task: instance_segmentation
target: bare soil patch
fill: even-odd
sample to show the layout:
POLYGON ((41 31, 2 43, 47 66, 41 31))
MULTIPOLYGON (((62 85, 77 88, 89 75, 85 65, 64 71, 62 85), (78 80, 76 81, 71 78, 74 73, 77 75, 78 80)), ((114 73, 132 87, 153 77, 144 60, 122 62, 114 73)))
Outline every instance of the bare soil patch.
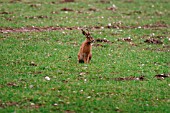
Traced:
POLYGON ((112 42, 108 40, 104 38, 105 39, 98 38, 94 41, 99 42, 110 43, 112 42))
POLYGON ((26 16, 25 19, 41 19, 48 18, 50 17, 41 15, 39 16, 26 16))
POLYGON ((129 81, 133 80, 142 81, 145 79, 144 76, 137 77, 133 76, 129 76, 131 77, 122 77, 116 78, 113 80, 120 81, 129 81))
POLYGON ((161 28, 168 27, 168 25, 163 21, 158 21, 158 22, 151 24, 147 24, 142 27, 146 29, 149 28, 161 28))
MULTIPOLYGON (((57 27, 53 26, 45 27, 38 27, 32 26, 30 27, 14 28, 7 27, 5 28, 1 27, 0 29, 0 33, 4 33, 17 32, 39 32, 48 31, 63 30, 75 30, 84 29, 84 27, 72 26, 74 27, 57 27)), ((126 26, 122 24, 116 23, 118 24, 103 26, 91 26, 86 28, 91 29, 105 29, 103 28, 108 29, 136 29, 140 27, 138 25, 134 26, 126 26)), ((167 28, 168 26, 168 25, 162 22, 163 23, 159 22, 154 23, 156 24, 148 24, 141 27, 139 28, 143 29, 141 28, 146 29, 156 29, 167 28)), ((44 18, 49 18, 46 16, 40 16, 42 15, 35 17, 24 17, 30 19, 35 18, 39 18, 43 19, 44 18)), ((60 10, 67 11, 73 11, 72 9, 64 8, 60 10)))
POLYGON ((101 39, 103 38, 97 38, 96 40, 95 38, 95 43, 92 45, 95 47, 105 47, 105 45, 103 45, 103 43, 110 44, 114 43, 112 42, 109 40, 108 40, 105 38, 101 39))
POLYGON ((101 1, 96 1, 96 3, 109 4, 112 2, 109 0, 99 0, 101 1))
POLYGON ((170 74, 158 74, 154 76, 156 77, 155 78, 159 79, 157 80, 162 80, 166 78, 170 77, 170 74))
POLYGON ((131 42, 133 40, 129 37, 127 38, 118 39, 118 41, 122 41, 131 42))
POLYGON ((150 24, 148 24, 141 26, 138 25, 130 26, 123 25, 122 23, 114 23, 113 25, 109 25, 105 27, 107 28, 111 28, 110 29, 112 28, 123 29, 140 29, 138 28, 143 29, 153 29, 166 28, 168 27, 168 23, 167 25, 166 23, 162 21, 160 21, 150 24))
POLYGON ((61 11, 75 11, 73 9, 69 8, 62 8, 61 11))
POLYGON ((99 9, 93 7, 88 9, 89 11, 93 11, 94 12, 99 11, 99 9))
POLYGON ((75 0, 62 0, 61 3, 73 2, 75 2, 75 0))
POLYGON ((147 43, 158 44, 163 44, 163 42, 157 39, 151 38, 149 39, 147 39, 143 42, 147 43))
POLYGON ((0 12, 0 14, 13 14, 13 12, 3 11, 4 12, 0 12))
POLYGON ((39 32, 48 31, 63 30, 68 30, 79 29, 76 27, 51 27, 53 26, 47 27, 37 27, 31 26, 33 27, 29 27, 15 28, 0 28, 0 32, 3 33, 19 32, 39 32))
POLYGON ((18 87, 18 85, 17 84, 13 82, 9 82, 8 84, 7 82, 7 86, 12 87, 18 87))

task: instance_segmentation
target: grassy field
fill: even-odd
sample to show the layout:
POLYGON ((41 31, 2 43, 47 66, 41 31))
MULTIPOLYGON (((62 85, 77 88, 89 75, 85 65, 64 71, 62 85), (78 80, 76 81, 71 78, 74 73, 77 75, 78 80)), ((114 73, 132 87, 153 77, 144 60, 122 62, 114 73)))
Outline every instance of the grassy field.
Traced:
POLYGON ((64 2, 57 0, 0 0, 0 78, 0 113, 14 113, 41 112, 82 113, 111 113, 118 112, 141 113, 169 113, 170 111, 170 21, 170 4, 169 0, 76 0, 73 2, 64 2), (89 29, 93 37, 101 41, 96 41, 93 45, 93 57, 90 64, 79 64, 77 61, 77 55, 80 45, 85 39, 79 28, 89 29))

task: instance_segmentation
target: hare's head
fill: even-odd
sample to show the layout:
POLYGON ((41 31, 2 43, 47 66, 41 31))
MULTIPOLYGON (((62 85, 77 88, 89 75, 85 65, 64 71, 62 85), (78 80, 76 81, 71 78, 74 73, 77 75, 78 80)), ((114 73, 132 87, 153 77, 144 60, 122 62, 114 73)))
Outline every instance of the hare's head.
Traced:
POLYGON ((87 29, 88 32, 85 32, 82 28, 81 31, 82 29, 82 34, 86 36, 86 38, 89 43, 93 43, 94 41, 94 39, 91 35, 87 29))

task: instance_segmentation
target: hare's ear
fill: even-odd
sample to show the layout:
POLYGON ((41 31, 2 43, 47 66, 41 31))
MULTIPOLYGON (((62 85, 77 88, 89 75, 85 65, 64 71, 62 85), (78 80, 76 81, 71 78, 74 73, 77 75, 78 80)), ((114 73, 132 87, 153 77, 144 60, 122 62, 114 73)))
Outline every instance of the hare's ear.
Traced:
POLYGON ((81 30, 83 35, 86 35, 86 33, 82 28, 81 30))
POLYGON ((86 34, 90 35, 90 33, 88 29, 86 29, 88 33, 86 34))

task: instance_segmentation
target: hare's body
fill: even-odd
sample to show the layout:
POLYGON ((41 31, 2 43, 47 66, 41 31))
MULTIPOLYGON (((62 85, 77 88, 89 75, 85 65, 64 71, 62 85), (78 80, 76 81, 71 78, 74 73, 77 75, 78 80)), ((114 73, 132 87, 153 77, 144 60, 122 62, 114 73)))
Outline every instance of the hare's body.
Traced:
POLYGON ((89 31, 87 34, 86 32, 82 30, 82 32, 86 37, 86 39, 82 44, 79 51, 78 55, 78 59, 79 63, 89 63, 92 57, 92 45, 91 44, 94 40, 90 35, 89 31))
POLYGON ((91 51, 92 47, 91 43, 88 43, 86 40, 85 42, 83 42, 80 48, 80 52, 79 50, 78 57, 79 63, 89 63, 90 59, 91 61, 92 55, 91 51))

